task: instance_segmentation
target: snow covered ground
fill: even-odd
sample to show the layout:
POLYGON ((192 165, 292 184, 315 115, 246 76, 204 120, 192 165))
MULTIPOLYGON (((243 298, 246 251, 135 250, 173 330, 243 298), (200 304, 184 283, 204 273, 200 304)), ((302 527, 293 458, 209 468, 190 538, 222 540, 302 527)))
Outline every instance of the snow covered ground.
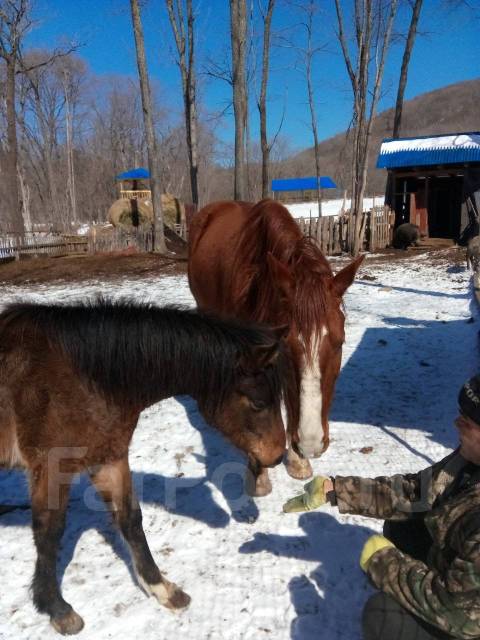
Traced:
MULTIPOLYGON (((316 202, 284 204, 294 218, 314 218, 318 217, 318 204, 316 202)), ((334 200, 326 200, 322 201, 322 216, 339 216, 343 210, 349 210, 351 205, 351 199, 336 199, 334 200)), ((363 210, 368 211, 373 207, 384 206, 384 195, 376 195, 378 196, 364 198, 363 205, 363 210)))
MULTIPOLYGON (((302 483, 289 478, 281 465, 272 471, 273 493, 254 502, 241 495, 239 472, 243 466, 242 456, 204 423, 192 399, 180 396, 151 407, 143 413, 131 449, 131 464, 143 507, 145 530, 154 556, 167 577, 183 586, 193 598, 189 610, 175 615, 144 595, 135 582, 126 549, 84 478, 74 487, 59 564, 64 596, 86 620, 81 640, 125 639, 228 640, 359 640, 361 608, 371 590, 357 563, 363 542, 382 523, 358 517, 340 516, 330 506, 309 514, 282 514, 282 502, 302 489, 302 483)), ((346 297, 346 345, 331 418, 331 446, 323 457, 314 461, 315 473, 374 475, 418 470, 448 453, 457 441, 452 422, 456 412, 456 395, 461 382, 476 371, 478 312, 472 301, 469 273, 462 267, 418 255, 388 264, 365 264, 346 297), (371 453, 362 453, 363 447, 372 447, 371 453)), ((2 582, 0 604, 0 639, 57 638, 46 617, 36 614, 28 591, 35 560, 29 511, 16 511, 0 517, 0 562, 2 582)), ((57 300, 66 301, 102 293, 114 296, 128 295, 157 302, 193 304, 185 276, 157 279, 18 287, 0 286, 2 305, 13 299, 57 300)), ((26 484, 20 472, 0 473, 0 503, 27 502, 26 484)))

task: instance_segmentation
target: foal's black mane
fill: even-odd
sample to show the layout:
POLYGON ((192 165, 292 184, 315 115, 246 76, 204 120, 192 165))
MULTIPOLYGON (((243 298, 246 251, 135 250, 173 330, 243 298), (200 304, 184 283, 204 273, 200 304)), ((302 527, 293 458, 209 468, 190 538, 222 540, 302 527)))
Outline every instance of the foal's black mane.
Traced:
MULTIPOLYGON (((98 299, 68 305, 19 303, 11 305, 0 315, 0 333, 7 327, 20 335, 26 330, 40 331, 54 348, 59 348, 68 357, 76 371, 91 384, 117 404, 142 408, 164 398, 180 394, 189 394, 201 401, 207 411, 215 411, 238 380, 253 364, 252 352, 255 347, 273 348, 277 341, 273 331, 267 328, 238 322, 221 320, 207 313, 172 306, 160 308, 149 304, 140 304, 130 301, 113 301, 98 299)), ((278 359, 263 370, 274 397, 280 399, 286 378, 287 359, 281 344, 278 359)))

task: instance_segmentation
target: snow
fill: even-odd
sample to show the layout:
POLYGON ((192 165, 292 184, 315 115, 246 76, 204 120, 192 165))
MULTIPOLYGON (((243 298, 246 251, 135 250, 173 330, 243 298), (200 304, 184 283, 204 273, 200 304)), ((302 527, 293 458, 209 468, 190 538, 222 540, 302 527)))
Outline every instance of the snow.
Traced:
MULTIPOLYGON (((284 204, 294 218, 314 218, 318 217, 318 205, 315 201, 306 203, 284 204)), ((322 216, 339 216, 345 211, 349 210, 351 206, 351 199, 322 200, 322 216)), ((366 197, 363 201, 363 210, 368 211, 374 207, 384 205, 384 194, 371 197, 366 197)))
MULTIPOLYGON (((186 612, 173 614, 142 593, 135 580, 127 551, 85 477, 74 485, 59 562, 64 596, 86 620, 81 640, 142 638, 148 640, 167 638, 210 640, 359 640, 361 608, 372 590, 357 563, 363 543, 370 534, 381 529, 381 522, 353 516, 341 516, 330 506, 309 514, 282 514, 284 500, 301 491, 302 483, 287 476, 283 465, 272 470, 273 493, 253 502, 239 492, 244 463, 242 456, 202 420, 194 401, 186 397, 170 398, 144 411, 134 436, 130 457, 136 486, 142 502, 145 530, 153 555, 169 579, 179 583, 193 598, 186 612)), ((331 418, 331 446, 323 457, 312 461, 316 474, 356 474, 368 476, 416 471, 447 454, 457 443, 452 421, 456 412, 456 396, 461 383, 476 370, 478 315, 472 299, 469 273, 462 267, 452 265, 440 256, 437 260, 418 255, 387 264, 368 259, 357 280, 346 295, 346 345, 331 418), (362 447, 372 447, 371 453, 362 453, 362 447)), ((0 603, 0 639, 26 640, 58 638, 46 617, 35 612, 28 589, 35 561, 29 510, 19 510, 0 517, 2 592, 0 603)), ((19 299, 67 301, 94 295, 127 296, 163 303, 193 304, 185 276, 77 284, 65 283, 36 286, 1 286, 2 304, 19 299)), ((28 501, 25 481, 19 472, 0 473, 0 503, 20 503, 28 501)), ((334 260, 335 269, 344 263, 334 260)))
POLYGON ((380 155, 401 151, 414 150, 446 149, 467 148, 471 149, 476 148, 480 148, 480 133, 471 133, 467 134, 460 134, 441 136, 436 136, 429 138, 419 138, 394 140, 382 143, 381 148, 380 155))

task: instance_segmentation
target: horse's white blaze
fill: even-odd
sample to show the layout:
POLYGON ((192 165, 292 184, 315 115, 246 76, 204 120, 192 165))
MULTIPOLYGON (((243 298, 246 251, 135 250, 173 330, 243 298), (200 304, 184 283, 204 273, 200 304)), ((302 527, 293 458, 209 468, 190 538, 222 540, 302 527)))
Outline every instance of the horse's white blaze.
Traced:
POLYGON ((299 439, 298 447, 303 456, 310 458, 319 456, 323 451, 323 440, 324 434, 322 422, 322 404, 321 381, 321 373, 318 355, 322 340, 328 335, 328 331, 326 327, 322 327, 319 339, 312 342, 312 351, 311 364, 308 364, 306 358, 301 377, 300 404, 299 439))

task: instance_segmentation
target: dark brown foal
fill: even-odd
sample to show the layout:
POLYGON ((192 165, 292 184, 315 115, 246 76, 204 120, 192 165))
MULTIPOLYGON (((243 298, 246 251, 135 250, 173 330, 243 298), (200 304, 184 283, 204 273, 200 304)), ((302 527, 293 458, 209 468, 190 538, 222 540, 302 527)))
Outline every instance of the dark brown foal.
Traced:
POLYGON ((219 320, 207 314, 170 308, 164 309, 101 301, 94 304, 68 307, 33 305, 16 305, 0 314, 0 465, 24 467, 30 477, 33 529, 37 558, 32 590, 36 609, 49 615, 54 628, 62 634, 75 634, 83 628, 83 620, 62 596, 56 573, 57 552, 64 529, 70 485, 75 474, 88 472, 97 491, 102 496, 131 551, 138 581, 144 590, 169 609, 183 609, 191 599, 178 586, 166 580, 152 558, 142 525, 142 512, 133 490, 128 458, 129 445, 142 409, 172 395, 187 394, 196 398, 216 426, 246 454, 253 470, 278 463, 285 450, 285 433, 280 410, 284 379, 288 378, 289 360, 275 331, 219 320))

